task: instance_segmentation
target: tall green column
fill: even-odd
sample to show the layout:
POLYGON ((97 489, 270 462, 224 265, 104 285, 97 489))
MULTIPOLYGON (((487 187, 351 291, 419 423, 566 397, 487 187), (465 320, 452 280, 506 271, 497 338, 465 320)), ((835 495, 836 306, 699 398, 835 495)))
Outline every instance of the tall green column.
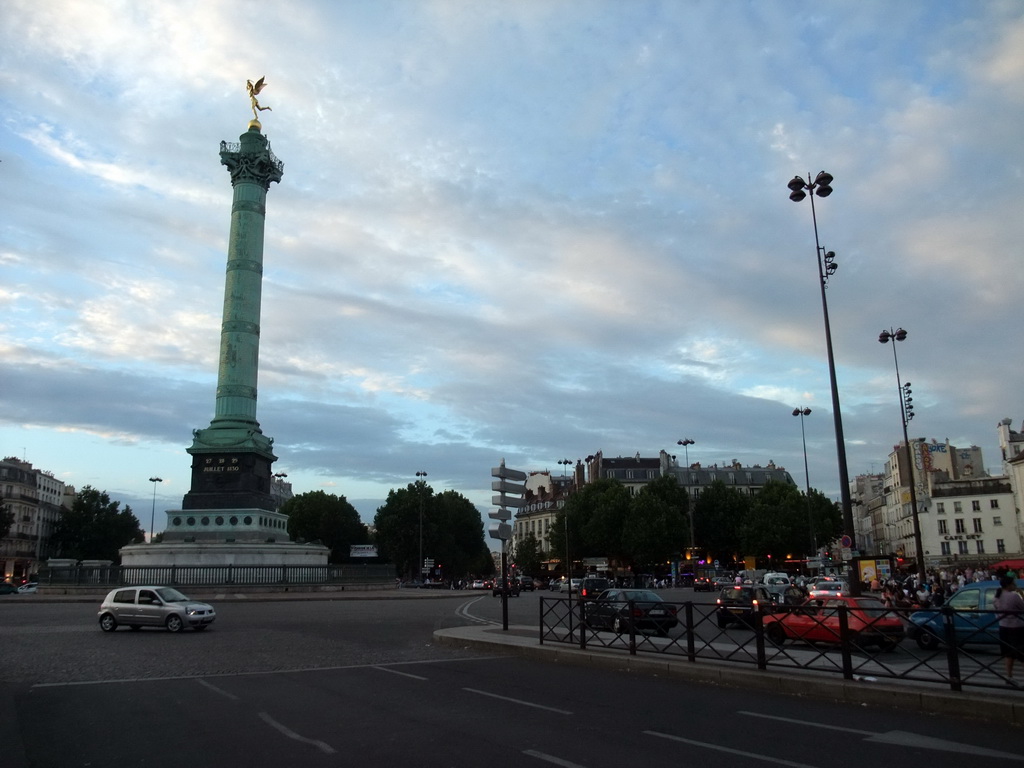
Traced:
POLYGON ((256 417, 266 195, 271 182, 280 182, 284 165, 274 156, 257 120, 253 120, 237 145, 222 141, 220 155, 231 176, 233 194, 226 274, 215 414, 208 428, 194 430, 194 442, 187 452, 193 457, 191 490, 184 498, 183 509, 239 509, 244 508, 275 509, 270 494, 271 465, 277 459, 272 450, 273 439, 263 435, 256 417))

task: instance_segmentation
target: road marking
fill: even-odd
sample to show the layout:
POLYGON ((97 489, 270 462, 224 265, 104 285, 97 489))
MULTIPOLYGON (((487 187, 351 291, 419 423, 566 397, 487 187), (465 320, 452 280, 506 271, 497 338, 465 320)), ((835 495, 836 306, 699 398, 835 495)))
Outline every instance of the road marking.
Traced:
POLYGON ((382 671, 397 675, 422 681, 428 680, 427 677, 416 675, 409 673, 403 672, 383 666, 375 665, 370 668, 380 671, 382 671))
POLYGON ((455 611, 456 615, 473 622, 483 624, 500 625, 502 623, 474 615, 469 610, 470 607, 484 598, 484 596, 478 596, 460 605, 455 611))
POLYGON ((563 768, 584 768, 584 766, 533 750, 525 750, 523 754, 560 766, 563 768))
POLYGON ((195 678, 195 682, 202 685, 210 690, 232 700, 238 701, 238 697, 200 678, 195 678))
MULTIPOLYGON (((31 689, 117 684, 145 683, 184 680, 193 680, 201 678, 236 677, 339 671, 372 668, 383 666, 378 664, 355 664, 324 667, 311 667, 274 670, 209 673, 198 675, 186 675, 82 681, 74 681, 32 684, 31 689)), ((449 659, 434 659, 394 662, 387 666, 402 666, 428 664, 447 664, 453 662, 467 662, 507 660, 505 656, 478 656, 449 659)))
POLYGON ((314 746, 322 752, 326 754, 334 754, 336 751, 329 745, 319 740, 309 739, 298 734, 279 723, 274 720, 266 712, 260 712, 259 717, 288 738, 314 746))
POLYGON ((1024 761, 1024 756, 950 741, 899 730, 889 731, 883 733, 812 722, 741 710, 739 714, 795 724, 802 728, 813 727, 856 734, 865 737, 865 741, 915 748, 922 748, 954 753, 1024 761))
POLYGON ((739 756, 751 758, 766 762, 787 766, 791 768, 817 768, 812 766, 787 760, 769 757, 762 754, 743 751, 714 744, 692 740, 672 735, 649 731, 644 731, 645 734, 704 748, 739 756))
POLYGON ((572 712, 513 698, 507 697, 473 688, 463 688, 464 691, 470 692, 509 702, 514 703, 564 715, 572 715, 572 712))

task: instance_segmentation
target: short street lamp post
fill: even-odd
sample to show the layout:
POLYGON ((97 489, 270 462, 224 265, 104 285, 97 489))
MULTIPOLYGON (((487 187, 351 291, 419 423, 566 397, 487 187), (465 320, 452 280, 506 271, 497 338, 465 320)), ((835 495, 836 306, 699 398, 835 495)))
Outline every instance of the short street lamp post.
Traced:
POLYGON ((901 419, 907 467, 909 478, 911 512, 918 578, 923 585, 925 578, 924 554, 916 493, 914 471, 914 461, 908 436, 908 423, 913 417, 912 392, 910 382, 902 382, 899 373, 896 342, 905 340, 908 332, 901 328, 891 329, 880 332, 878 341, 883 344, 893 341, 892 345, 901 412, 901 419))
MULTIPOLYGON (((847 460, 829 319, 826 291, 827 281, 836 271, 835 253, 831 251, 826 252, 820 244, 814 202, 814 196, 825 198, 832 193, 833 175, 821 170, 812 182, 809 174, 806 181, 800 176, 794 177, 787 185, 791 191, 790 199, 798 203, 810 194, 812 217, 814 231, 827 352, 838 465, 844 538, 849 540, 850 548, 856 549, 856 534, 854 525, 847 460)), ((859 595, 859 577, 855 574, 850 580, 851 591, 859 595)))
POLYGON ((428 473, 425 471, 417 471, 415 474, 418 479, 416 484, 423 486, 418 489, 420 494, 419 513, 419 560, 420 580, 422 584, 424 573, 423 538, 423 518, 424 502, 423 495, 425 488, 426 481, 421 478, 426 478, 428 473))
POLYGON ((792 411, 792 415, 800 417, 805 473, 806 501, 811 550, 817 556, 817 541, 813 523, 810 496, 809 474, 804 423, 804 417, 810 415, 812 411, 807 407, 802 408, 796 408, 792 411))
POLYGON ((150 537, 149 542, 153 544, 155 520, 155 500, 157 483, 161 483, 164 481, 159 477, 151 477, 148 481, 153 483, 153 497, 151 515, 150 537))

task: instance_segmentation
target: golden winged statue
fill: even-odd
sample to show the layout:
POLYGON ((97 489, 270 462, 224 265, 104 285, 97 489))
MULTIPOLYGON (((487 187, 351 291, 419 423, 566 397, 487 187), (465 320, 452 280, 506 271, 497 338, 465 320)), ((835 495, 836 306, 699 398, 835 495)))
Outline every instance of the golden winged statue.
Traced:
POLYGON ((266 86, 265 76, 260 78, 254 85, 251 80, 247 80, 247 90, 249 94, 251 102, 251 106, 254 115, 254 119, 258 119, 257 111, 272 110, 269 106, 265 107, 260 105, 256 97, 266 86))

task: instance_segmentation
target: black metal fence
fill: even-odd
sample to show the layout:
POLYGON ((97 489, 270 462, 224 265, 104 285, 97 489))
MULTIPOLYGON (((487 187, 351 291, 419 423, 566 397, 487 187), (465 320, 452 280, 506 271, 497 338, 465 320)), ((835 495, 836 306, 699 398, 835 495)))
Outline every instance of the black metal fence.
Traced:
MULTIPOLYGON (((843 605, 821 608, 775 606, 766 610, 753 610, 741 619, 725 622, 718 606, 688 602, 664 602, 657 617, 648 616, 649 605, 631 601, 621 608, 621 619, 609 620, 608 606, 571 599, 542 597, 540 601, 539 643, 552 642, 638 654, 676 656, 693 663, 712 661, 747 664, 758 669, 791 668, 838 675, 848 680, 894 679, 946 686, 957 692, 967 686, 1024 691, 1024 681, 1018 686, 1007 676, 994 612, 943 609, 878 609, 866 616, 843 605)), ((1024 676, 1024 661, 1020 661, 1017 670, 1024 676)))
POLYGON ((394 586, 396 581, 395 566, 387 564, 346 564, 320 566, 288 565, 128 566, 78 566, 44 569, 40 571, 38 581, 41 586, 125 586, 147 584, 174 586, 330 586, 367 585, 394 586))

